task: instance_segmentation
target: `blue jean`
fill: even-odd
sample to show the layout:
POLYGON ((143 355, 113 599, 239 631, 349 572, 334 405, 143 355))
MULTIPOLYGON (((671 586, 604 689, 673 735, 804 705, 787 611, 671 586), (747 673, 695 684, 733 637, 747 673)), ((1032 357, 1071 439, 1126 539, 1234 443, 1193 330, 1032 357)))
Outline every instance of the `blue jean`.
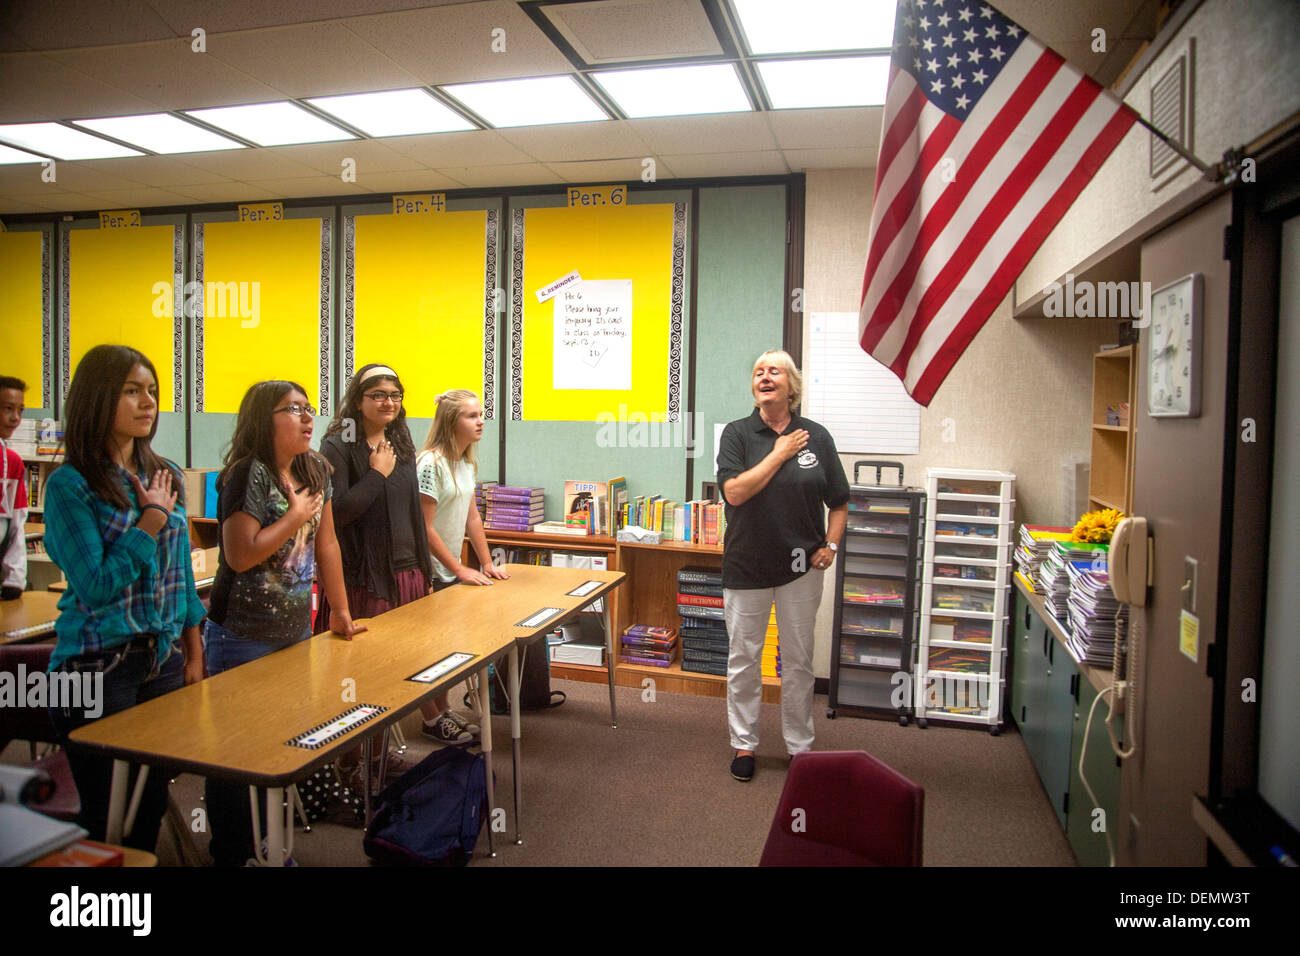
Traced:
MULTIPOLYGON (((248 789, 246 785, 208 778, 205 790, 209 829, 211 834, 210 851, 217 866, 243 866, 253 855, 253 827, 249 807, 248 789)), ((208 619, 204 626, 204 642, 205 664, 210 677, 287 647, 296 642, 269 642, 246 638, 208 619)), ((265 791, 259 789, 258 806, 260 811, 265 805, 265 791)), ((311 636, 309 632, 304 632, 299 641, 311 636)))
MULTIPOLYGON (((157 659, 157 638, 151 635, 141 635, 113 649, 66 658, 55 672, 103 674, 101 716, 109 716, 182 687, 184 682, 184 656, 175 645, 168 659, 159 666, 157 659)), ((50 716, 67 751, 69 764, 82 803, 78 823, 89 831, 90 839, 102 841, 105 837, 113 759, 100 754, 90 753, 75 745, 68 747, 68 736, 72 731, 93 721, 84 711, 66 707, 50 708, 50 716)), ((124 845, 153 853, 166 807, 168 782, 175 772, 163 766, 152 766, 132 830, 122 836, 124 845)))

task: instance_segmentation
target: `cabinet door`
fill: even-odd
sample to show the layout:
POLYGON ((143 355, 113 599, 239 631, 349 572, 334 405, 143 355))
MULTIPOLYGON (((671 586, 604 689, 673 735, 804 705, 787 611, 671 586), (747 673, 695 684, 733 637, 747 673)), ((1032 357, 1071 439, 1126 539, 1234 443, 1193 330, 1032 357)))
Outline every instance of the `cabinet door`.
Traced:
POLYGON ((1027 694, 1032 646, 1029 623, 1030 609, 1028 602, 1020 592, 1016 589, 1013 613, 1013 636, 1010 654, 1012 670, 1010 696, 1011 716, 1023 734, 1026 715, 1027 694))
POLYGON ((1043 739, 1043 762, 1039 768, 1045 788, 1062 827, 1066 827, 1066 798, 1069 791, 1069 757, 1075 705, 1072 689, 1077 670, 1069 654, 1054 638, 1049 636, 1048 646, 1047 693, 1043 739))
POLYGON ((1031 610, 1022 661, 1025 665, 1020 713, 1022 735, 1031 759, 1041 777, 1046 750, 1047 709, 1048 689, 1047 642, 1050 638, 1041 619, 1031 610))
MULTIPOLYGON (((1109 866, 1109 854, 1106 830, 1110 831, 1112 843, 1118 831, 1120 769, 1105 726, 1105 718, 1109 710, 1106 700, 1097 705, 1091 729, 1087 736, 1087 759, 1085 767, 1088 783, 1096 797, 1096 805, 1085 789, 1079 774, 1079 761, 1083 746, 1089 710, 1097 694, 1084 675, 1079 675, 1079 700, 1074 710, 1070 768, 1069 811, 1067 815, 1067 836, 1079 864, 1085 866, 1109 866)), ((1116 733, 1122 742, 1122 722, 1118 722, 1116 733)))

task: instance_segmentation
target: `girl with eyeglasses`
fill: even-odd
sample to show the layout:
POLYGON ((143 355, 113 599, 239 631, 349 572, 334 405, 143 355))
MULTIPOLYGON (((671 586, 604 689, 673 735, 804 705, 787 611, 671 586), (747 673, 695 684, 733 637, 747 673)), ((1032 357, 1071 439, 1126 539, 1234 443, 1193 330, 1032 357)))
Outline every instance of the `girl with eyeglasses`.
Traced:
MULTIPOLYGON (((203 658, 198 627, 205 613, 195 590, 180 468, 150 449, 158 424, 159 401, 156 370, 148 358, 134 348, 103 344, 89 350, 77 366, 65 403, 66 459, 49 478, 45 501, 45 548, 69 580, 55 628, 58 640, 50 660, 50 673, 95 674, 100 700, 82 701, 83 707, 51 707, 50 714, 61 737, 99 717, 113 714, 203 679, 203 658)), ((72 747, 66 752, 81 800, 80 822, 95 840, 105 839, 112 760, 72 747)), ((153 853, 166 803, 169 774, 164 767, 151 768, 132 830, 123 837, 126 845, 153 853)))
MULTIPOLYGON (((310 448, 315 413, 301 385, 287 381, 264 381, 251 386, 242 400, 232 441, 217 482, 220 553, 204 637, 207 670, 214 675, 309 638, 311 631, 312 582, 317 573, 330 603, 329 630, 347 638, 365 629, 352 623, 334 525, 329 463, 310 448)), ((218 866, 243 865, 253 851, 247 787, 209 779, 206 788, 212 854, 218 866)))
MULTIPOLYGON (((356 616, 367 619, 427 595, 435 578, 423 524, 417 487, 414 445, 406 423, 403 386, 396 372, 386 364, 368 363, 355 372, 321 444, 322 453, 333 468, 333 507, 349 606, 356 616)), ((359 790, 359 754, 353 753, 339 759, 340 776, 355 790, 359 790)), ((389 754, 386 774, 391 779, 410 767, 395 754, 389 754)), ((439 710, 426 704, 426 717, 435 718, 447 707, 444 692, 439 710)), ((328 598, 321 603, 322 614, 329 610, 328 598)))

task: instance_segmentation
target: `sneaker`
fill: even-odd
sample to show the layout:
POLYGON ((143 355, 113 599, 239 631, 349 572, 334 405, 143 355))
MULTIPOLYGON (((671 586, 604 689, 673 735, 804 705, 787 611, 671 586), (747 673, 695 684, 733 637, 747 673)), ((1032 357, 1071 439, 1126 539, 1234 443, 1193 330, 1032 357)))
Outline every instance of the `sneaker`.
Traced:
POLYGON ((730 772, 734 779, 743 782, 749 782, 753 778, 755 770, 755 759, 753 755, 736 755, 731 763, 730 772))
POLYGON ((442 714, 431 723, 426 721, 422 726, 422 733, 427 737, 438 742, 451 745, 467 745, 473 743, 475 737, 467 728, 450 710, 442 714))

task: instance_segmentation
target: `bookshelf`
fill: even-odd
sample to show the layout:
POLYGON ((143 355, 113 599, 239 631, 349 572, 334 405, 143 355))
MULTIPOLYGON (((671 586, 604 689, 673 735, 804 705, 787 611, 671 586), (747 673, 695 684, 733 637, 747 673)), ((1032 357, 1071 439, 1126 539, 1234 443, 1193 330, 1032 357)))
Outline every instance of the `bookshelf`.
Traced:
POLYGON ((1135 455, 1135 439, 1136 377, 1134 373, 1134 346, 1126 346, 1094 353, 1094 362, 1089 489, 1089 509, 1113 508, 1128 514, 1131 506, 1135 455), (1120 408, 1127 405, 1127 413, 1116 422, 1113 416, 1108 420, 1108 410, 1120 408))
MULTIPOLYGON (((679 627, 682 620, 677 611, 677 571, 691 564, 721 569, 722 547, 668 541, 657 545, 617 542, 612 537, 549 535, 524 532, 485 532, 489 547, 527 548, 576 553, 587 552, 607 554, 610 570, 622 570, 629 576, 625 586, 614 591, 610 617, 615 631, 612 643, 616 685, 641 688, 644 677, 653 677, 657 691, 726 698, 726 677, 681 670, 680 661, 667 668, 618 663, 623 630, 635 623, 679 627)), ((607 674, 605 667, 552 663, 551 670, 554 677, 591 682, 606 682, 607 674)), ((763 677, 763 702, 780 702, 780 678, 763 677)))

